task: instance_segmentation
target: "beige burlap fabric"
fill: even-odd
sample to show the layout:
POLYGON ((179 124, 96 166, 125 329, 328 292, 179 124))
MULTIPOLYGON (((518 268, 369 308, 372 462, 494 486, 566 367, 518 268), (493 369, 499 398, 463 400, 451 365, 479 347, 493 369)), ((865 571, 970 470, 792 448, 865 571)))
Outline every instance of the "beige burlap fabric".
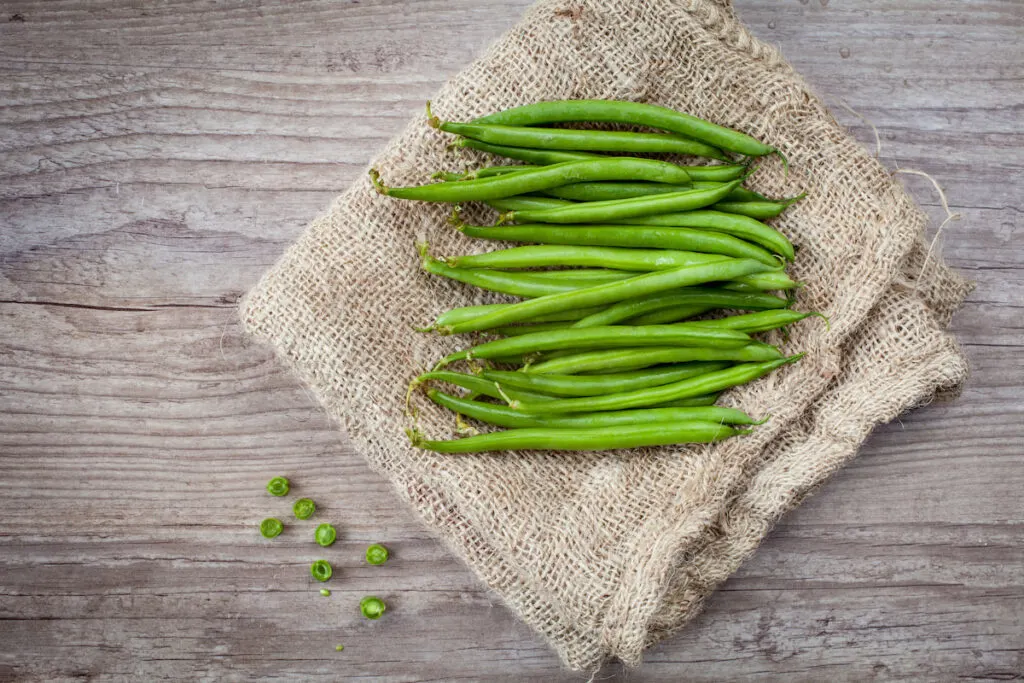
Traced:
MULTIPOLYGON (((598 455, 528 453, 444 457, 411 449, 405 436, 404 391, 412 375, 466 340, 419 335, 410 330, 452 306, 498 300, 458 284, 427 276, 419 270, 414 242, 426 236, 436 253, 480 251, 491 246, 473 243, 446 225, 447 208, 393 200, 375 194, 368 181, 359 181, 307 230, 245 300, 242 313, 246 328, 271 344, 315 392, 355 445, 449 546, 574 668, 591 668, 611 656, 636 664, 645 647, 692 619, 705 596, 753 550, 775 520, 854 454, 873 426, 961 382, 967 370, 955 344, 941 329, 967 292, 967 285, 926 253, 921 241, 926 219, 887 172, 838 126, 826 109, 775 50, 751 37, 724 2, 707 0, 542 0, 480 59, 445 85, 433 102, 436 114, 462 120, 513 105, 545 99, 590 97, 640 100, 662 104, 744 130, 786 151, 793 169, 786 177, 777 161, 766 161, 753 180, 754 188, 773 194, 810 194, 776 223, 800 248, 791 273, 808 284, 799 293, 798 307, 826 312, 832 328, 810 321, 797 325, 784 348, 809 353, 802 362, 727 395, 724 402, 774 418, 751 436, 705 447, 647 449, 598 455)), ((448 137, 429 128, 421 115, 374 162, 390 185, 423 183, 431 171, 480 165, 482 156, 447 152, 448 137)), ((419 426, 430 436, 452 436, 452 417, 423 403, 419 426)))

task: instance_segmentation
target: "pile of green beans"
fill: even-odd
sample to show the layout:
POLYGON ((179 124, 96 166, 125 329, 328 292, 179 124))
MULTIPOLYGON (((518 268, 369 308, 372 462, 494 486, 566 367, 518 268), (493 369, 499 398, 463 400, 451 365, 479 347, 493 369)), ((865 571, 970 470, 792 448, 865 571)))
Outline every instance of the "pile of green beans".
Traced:
POLYGON ((524 449, 588 451, 688 443, 709 443, 747 433, 762 422, 737 409, 713 405, 721 392, 760 378, 800 359, 751 336, 780 329, 817 314, 791 310, 796 283, 784 269, 798 254, 788 237, 769 223, 805 197, 772 199, 743 186, 752 173, 749 160, 782 152, 744 133, 666 108, 641 103, 597 100, 566 100, 525 105, 465 122, 445 121, 426 111, 430 127, 457 137, 449 148, 513 160, 462 172, 439 170, 426 185, 388 187, 374 168, 370 180, 379 193, 394 198, 456 205, 452 223, 466 237, 505 243, 501 248, 484 253, 433 257, 425 244, 417 245, 425 272, 519 300, 451 309, 418 331, 445 335, 479 333, 489 336, 466 343, 413 380, 407 395, 422 386, 431 402, 455 413, 460 439, 430 440, 413 427, 408 432, 414 446, 445 454, 524 449), (463 203, 480 202, 499 212, 494 225, 466 225, 459 218, 463 203), (556 126, 571 123, 604 123, 643 127, 643 132, 556 126), (697 157, 687 166, 650 155, 697 157), (447 368, 465 362, 468 372, 447 368))

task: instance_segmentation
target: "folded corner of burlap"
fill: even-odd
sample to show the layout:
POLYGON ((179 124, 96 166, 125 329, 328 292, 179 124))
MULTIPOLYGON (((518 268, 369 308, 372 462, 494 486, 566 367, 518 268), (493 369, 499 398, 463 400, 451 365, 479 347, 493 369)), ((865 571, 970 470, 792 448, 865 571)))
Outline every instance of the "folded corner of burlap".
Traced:
MULTIPOLYGON (((458 340, 416 334, 411 330, 449 307, 496 300, 452 282, 428 278, 420 269, 415 243, 426 238, 437 251, 453 253, 481 248, 447 226, 444 207, 394 201, 375 193, 368 180, 359 180, 314 222, 242 302, 241 315, 246 330, 269 343, 315 393, 367 460, 455 553, 524 620, 545 636, 570 668, 591 669, 612 656, 635 665, 645 648, 690 621, 708 594, 750 555, 777 519, 852 457, 874 426, 963 383, 967 363, 945 326, 970 287, 923 244, 926 217, 888 172, 849 136, 777 51, 752 37, 723 0, 599 0, 571 8, 558 0, 541 0, 483 56, 446 84, 434 100, 434 110, 456 120, 537 100, 586 97, 643 100, 672 107, 746 131, 786 151, 792 171, 766 161, 752 180, 759 191, 783 195, 809 192, 776 223, 800 248, 792 273, 804 282, 797 306, 826 313, 832 326, 805 322, 796 328, 784 348, 808 352, 803 362, 726 395, 725 403, 774 418, 749 437, 694 448, 654 448, 597 455, 530 453, 450 457, 412 449, 405 435, 405 389, 416 372, 451 350, 458 340)), ((443 135, 417 117, 373 162, 392 183, 419 183, 441 167, 480 165, 480 155, 451 156, 443 135)), ((420 427, 436 435, 451 435, 453 419, 427 403, 420 411, 420 427)))

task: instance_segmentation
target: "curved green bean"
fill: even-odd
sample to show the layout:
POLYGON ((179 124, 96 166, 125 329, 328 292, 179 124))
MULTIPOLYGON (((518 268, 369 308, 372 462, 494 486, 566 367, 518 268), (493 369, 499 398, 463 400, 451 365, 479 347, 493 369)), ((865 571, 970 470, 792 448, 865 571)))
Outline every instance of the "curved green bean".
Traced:
POLYGON ((786 237, 773 228, 751 217, 738 215, 716 210, 695 210, 695 211, 672 213, 625 220, 624 224, 654 227, 675 227, 694 228, 723 233, 755 243, 785 257, 789 262, 794 259, 795 254, 793 245, 786 237))
POLYGON ((699 288, 696 287, 625 300, 578 320, 573 327, 586 327, 615 324, 625 320, 629 320, 653 311, 677 307, 724 308, 754 310, 787 308, 789 302, 785 299, 770 294, 737 292, 715 288, 699 288))
POLYGON ((698 309, 694 306, 680 305, 657 310, 632 318, 628 319, 627 324, 636 325, 667 324, 686 321, 689 322, 701 322, 692 320, 693 317, 714 309, 698 309))
POLYGON ((574 152, 554 150, 545 150, 495 145, 476 140, 461 138, 454 143, 455 146, 473 149, 539 166, 551 165, 568 161, 574 161, 604 158, 603 155, 584 152, 574 152))
POLYGON ((759 343, 753 343, 741 348, 701 348, 667 347, 638 347, 585 351, 533 364, 525 368, 525 372, 537 374, 574 374, 592 372, 607 372, 636 370, 661 364, 722 361, 745 362, 762 362, 778 360, 783 357, 776 347, 759 343))
POLYGON ((619 123, 661 129, 702 141, 724 150, 750 156, 761 156, 778 153, 776 149, 738 131, 683 113, 661 106, 634 102, 607 100, 560 100, 541 102, 517 107, 475 119, 472 123, 520 126, 579 121, 619 123))
POLYGON ((549 197, 525 195, 516 196, 486 201, 485 203, 490 207, 499 211, 513 211, 557 208, 576 205, 575 202, 549 197))
POLYGON ((652 408, 659 408, 676 407, 681 408, 713 406, 719 397, 721 392, 714 393, 685 399, 676 400, 654 405, 652 408))
POLYGON ((510 450, 553 450, 594 451, 688 443, 710 443, 748 432, 718 423, 692 421, 686 422, 631 424, 599 428, 573 429, 533 428, 511 429, 446 441, 426 440, 416 433, 410 434, 413 447, 444 453, 468 453, 510 450))
POLYGON ((751 259, 731 259, 723 261, 647 273, 622 280, 540 297, 513 304, 509 308, 482 316, 469 321, 441 328, 444 333, 461 333, 479 331, 525 321, 537 316, 580 308, 611 304, 626 299, 682 287, 698 285, 713 281, 731 280, 741 276, 769 271, 772 267, 751 259))
MULTIPOLYGON (((644 196, 618 200, 588 202, 548 209, 509 211, 502 214, 501 220, 505 222, 535 223, 580 223, 613 222, 643 216, 699 209, 720 201, 742 183, 738 179, 715 188, 690 190, 658 195, 644 196)), ((517 174, 514 178, 525 178, 528 174, 517 174)), ((466 181, 471 182, 487 182, 483 181, 466 181)))
POLYGON ((498 327, 488 331, 498 335, 507 337, 520 336, 537 332, 565 329, 571 326, 571 322, 544 322, 536 323, 532 321, 528 324, 513 326, 498 327))
MULTIPOLYGON (((558 293, 565 293, 579 290, 594 285, 594 279, 579 281, 568 278, 554 278, 521 272, 508 272, 486 269, 471 269, 453 268, 433 258, 423 257, 422 266, 427 272, 475 286, 481 289, 522 297, 541 297, 558 293)), ((622 276, 610 275, 596 281, 601 284, 618 282, 628 278, 630 273, 622 276)))
POLYGON ((541 281, 584 283, 599 283, 612 282, 635 276, 637 272, 604 268, 573 268, 566 269, 519 271, 541 281))
POLYGON ((790 290, 802 286, 802 284, 794 281, 782 270, 776 270, 751 275, 740 278, 734 278, 734 280, 723 285, 724 289, 747 292, 758 291, 790 290))
POLYGON ((444 370, 433 370, 415 377, 412 383, 413 388, 425 382, 432 381, 445 382, 466 389, 471 392, 493 398, 504 400, 506 396, 513 399, 519 398, 533 402, 542 402, 553 399, 552 397, 532 392, 513 389, 505 390, 494 382, 484 379, 480 376, 444 370))
MULTIPOLYGON (((489 313, 502 310, 512 304, 502 303, 487 304, 462 307, 451 309, 443 313, 436 318, 432 326, 437 327, 464 321, 489 313)), ((564 311, 546 316, 540 316, 529 321, 531 322, 552 322, 575 321, 604 309, 603 307, 593 307, 588 309, 564 311)))
POLYGON ((427 395, 435 403, 453 411, 488 424, 509 428, 546 427, 551 428, 589 428, 608 427, 631 424, 663 423, 698 420, 733 425, 751 425, 762 424, 738 409, 711 406, 699 407, 657 408, 550 416, 530 415, 511 409, 506 406, 460 398, 435 390, 428 390, 427 395))
POLYGON ((667 345, 693 347, 739 348, 752 342, 747 334, 730 330, 719 330, 696 324, 682 323, 674 325, 654 326, 608 326, 577 329, 572 328, 538 332, 486 342, 467 349, 451 353, 440 362, 439 367, 458 360, 498 358, 562 349, 610 348, 630 346, 663 346, 667 345))
POLYGON ((497 382, 500 386, 557 396, 593 396, 667 384, 714 370, 723 369, 729 366, 729 362, 711 363, 704 367, 696 367, 704 364, 688 364, 674 365, 628 372, 602 375, 582 375, 540 374, 517 371, 483 370, 481 377, 497 382))
POLYGON ((543 412, 544 414, 605 411, 638 408, 680 399, 707 394, 750 382, 800 358, 801 354, 778 360, 759 363, 746 363, 660 386, 618 393, 578 398, 561 398, 537 403, 513 399, 509 403, 509 407, 529 413, 543 412))
MULTIPOLYGON (((371 180, 379 193, 401 199, 435 202, 468 202, 502 198, 541 190, 571 183, 595 180, 642 180, 688 185, 690 180, 686 172, 678 166, 662 161, 629 157, 613 157, 560 163, 525 171, 478 179, 436 183, 419 186, 396 188, 383 185, 376 170, 370 169, 371 180)), ((704 190, 700 192, 714 192, 714 190, 704 190)))
MULTIPOLYGON (((687 189, 714 189, 722 184, 718 182, 696 181, 691 183, 690 187, 660 183, 630 182, 610 181, 606 182, 597 181, 593 182, 576 183, 542 191, 545 196, 574 201, 604 201, 677 192, 687 189)), ((756 193, 741 187, 736 187, 721 201, 739 203, 768 201, 756 193)))
POLYGON ((728 157, 715 147, 693 139, 672 134, 616 131, 512 126, 441 121, 436 117, 431 117, 429 125, 449 133, 499 146, 555 150, 626 153, 660 153, 688 155, 728 161, 728 157))

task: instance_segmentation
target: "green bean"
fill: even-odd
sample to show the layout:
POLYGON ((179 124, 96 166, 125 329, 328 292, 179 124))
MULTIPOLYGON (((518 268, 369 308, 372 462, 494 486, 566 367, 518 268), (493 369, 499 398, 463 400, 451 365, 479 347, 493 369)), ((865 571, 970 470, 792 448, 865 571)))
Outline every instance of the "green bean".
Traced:
MULTIPOLYGON (((643 216, 699 209, 718 202, 741 184, 742 180, 738 179, 715 188, 690 190, 658 195, 644 196, 618 200, 588 202, 548 209, 513 211, 502 213, 502 222, 537 223, 579 223, 612 222, 643 216)), ((521 174, 514 178, 525 178, 527 174, 521 174)), ((466 181, 471 182, 488 182, 484 181, 466 181)))
MULTIPOLYGON (((507 272, 485 269, 463 269, 453 268, 433 258, 424 257, 422 263, 424 270, 430 273, 469 284, 482 289, 522 297, 541 297, 552 294, 569 292, 592 286, 592 282, 579 282, 566 278, 560 280, 546 277, 536 277, 533 273, 507 272)), ((612 276, 605 281, 621 281, 617 276, 612 276)))
POLYGON ((767 220, 778 216, 786 209, 788 205, 782 202, 760 201, 724 201, 713 205, 716 210, 737 215, 742 215, 761 220, 767 220))
POLYGON ((519 336, 541 331, 548 331, 561 329, 565 329, 571 326, 571 322, 554 322, 532 323, 523 325, 499 327, 488 331, 505 337, 519 336))
POLYGON ((783 256, 788 260, 792 261, 795 255, 792 243, 783 235, 776 230, 750 217, 737 215, 715 210, 697 210, 625 220, 624 224, 657 227, 677 227, 694 228, 723 233, 755 243, 783 256))
MULTIPOLYGON (((461 268, 486 268, 507 269, 552 266, 592 266, 630 271, 642 271, 661 270, 709 262, 706 258, 707 251, 698 254, 688 251, 665 249, 620 248, 602 246, 536 245, 511 248, 480 254, 447 257, 443 259, 449 266, 461 268)), ((713 253, 736 258, 753 258, 774 267, 780 263, 771 253, 761 248, 725 235, 714 235, 709 239, 702 239, 702 235, 693 236, 693 231, 689 231, 691 240, 708 249, 715 249, 713 253)), ((651 233, 642 229, 626 227, 622 231, 629 233, 651 233)), ((626 243, 626 237, 620 235, 615 241, 626 243)), ((636 247, 646 246, 636 242, 636 247)), ((605 235, 613 231, 605 230, 605 235)))
POLYGON ((572 328, 539 332, 485 342, 469 349, 454 352, 443 359, 439 367, 458 360, 483 359, 503 357, 564 349, 611 348, 629 346, 673 346, 736 348, 752 342, 747 334, 729 330, 714 330, 706 326, 693 324, 677 324, 660 326, 609 326, 578 329, 572 328))
POLYGON ((763 362, 781 359, 782 355, 776 347, 759 343, 753 343, 741 348, 699 348, 661 347, 640 347, 586 351, 536 363, 525 368, 526 372, 537 374, 574 374, 590 372, 607 372, 635 370, 656 365, 672 363, 722 361, 745 362, 763 362))
MULTIPOLYGON (((497 399, 504 399, 503 391, 495 382, 486 380, 476 375, 443 370, 436 370, 419 375, 413 381, 413 387, 429 381, 439 381, 461 387, 475 393, 497 399)), ((552 398, 532 392, 511 389, 504 392, 505 396, 514 399, 520 397, 524 400, 529 400, 533 402, 543 402, 552 398)))
POLYGON ((747 292, 760 291, 789 290, 802 286, 802 284, 794 281, 782 270, 777 270, 747 276, 740 278, 736 278, 732 281, 723 285, 724 289, 747 292))
POLYGON ((458 180, 466 180, 489 177, 530 170, 535 170, 539 167, 535 165, 523 164, 525 165, 496 166, 484 167, 467 173, 460 177, 453 179, 458 180))
POLYGON ((428 397, 435 403, 453 411, 488 424, 509 428, 546 427, 551 428, 588 428, 611 427, 630 424, 665 423, 697 420, 735 425, 755 425, 761 423, 740 410, 721 407, 694 407, 660 408, 550 416, 532 415, 513 410, 505 406, 459 398, 436 390, 429 390, 428 397))
MULTIPOLYGON (((688 184, 690 180, 686 172, 676 165, 661 161, 628 157, 615 157, 565 162, 526 171, 485 178, 436 183, 413 187, 395 188, 383 186, 375 169, 370 170, 371 179, 378 192, 395 198, 435 202, 460 202, 496 199, 537 191, 570 183, 597 180, 621 180, 630 179, 679 184, 688 184)), ((714 190, 704 190, 700 192, 714 192, 714 190)))
POLYGON ((684 321, 699 322, 690 320, 694 317, 713 309, 702 309, 694 306, 680 305, 657 310, 632 318, 628 319, 627 324, 636 325, 666 324, 684 321))
MULTIPOLYGON (((502 310, 512 304, 502 303, 497 303, 454 308, 439 315, 433 323, 433 327, 443 326, 471 319, 484 314, 502 310)), ((551 322, 574 321, 605 309, 602 307, 594 307, 586 309, 565 311, 531 319, 531 322, 551 322)))
POLYGON ((749 334, 781 328, 800 321, 808 317, 821 314, 810 312, 801 312, 789 310, 769 310, 748 314, 731 316, 719 319, 699 321, 692 323, 719 329, 739 330, 749 334))
POLYGON ((455 146, 469 148, 520 161, 539 166, 551 165, 568 161, 575 161, 599 158, 606 158, 601 155, 583 152, 573 152, 553 150, 545 150, 494 145, 479 141, 465 138, 461 138, 454 143, 455 146))
POLYGON ((489 200, 485 203, 490 207, 500 211, 513 211, 556 208, 576 205, 576 203, 569 201, 547 197, 524 195, 521 195, 493 200, 489 200))
POLYGON ((743 293, 714 288, 699 288, 695 287, 680 290, 625 300, 579 320, 573 327, 586 327, 615 324, 654 311, 676 307, 696 307, 742 309, 753 310, 786 308, 788 300, 773 295, 758 293, 743 293))
POLYGON ((621 373, 602 375, 581 375, 539 374, 516 371, 485 370, 480 374, 483 378, 497 382, 500 386, 557 396, 591 396, 661 385, 677 381, 713 370, 723 369, 729 366, 728 362, 710 363, 711 368, 706 367, 696 367, 704 364, 681 364, 621 373))
POLYGON ((450 122, 431 117, 429 125, 449 133, 499 146, 555 150, 626 153, 646 153, 682 154, 728 161, 728 157, 715 147, 693 139, 672 134, 559 128, 545 128, 450 122))
POLYGON ((636 272, 606 268, 572 268, 570 269, 540 270, 527 271, 523 273, 529 275, 533 278, 544 281, 563 282, 570 281, 576 283, 597 283, 612 282, 635 276, 636 272))
POLYGON ((688 443, 710 443, 748 432, 718 423, 689 421, 685 422, 622 425, 613 427, 577 429, 528 428, 500 431, 447 441, 426 440, 416 434, 412 434, 412 446, 443 453, 469 453, 512 450, 546 450, 595 451, 688 443))
POLYGON ((537 316, 573 309, 615 303, 625 299, 713 281, 730 280, 741 276, 768 271, 771 267, 751 259, 734 259, 647 273, 623 280, 545 296, 513 304, 509 308, 482 316, 466 322, 448 326, 441 330, 450 333, 460 333, 484 330, 527 320, 537 316))
MULTIPOLYGON (((743 187, 738 187, 731 192, 723 201, 749 202, 750 201, 772 201, 758 193, 743 187)), ((693 181, 690 186, 698 189, 714 187, 718 183, 714 183, 703 181, 693 181)))
POLYGON ((527 402, 514 399, 509 402, 509 407, 529 413, 542 412, 546 414, 616 410, 638 408, 722 390, 755 380, 788 363, 794 362, 803 356, 799 355, 773 361, 737 365, 727 369, 715 371, 669 384, 644 389, 577 398, 562 398, 541 402, 527 402))
POLYGON ((661 129, 705 142, 721 149, 749 156, 762 156, 779 152, 777 150, 745 134, 672 109, 643 103, 607 100, 560 100, 535 103, 506 110, 475 119, 472 123, 518 126, 581 121, 619 123, 661 129))
POLYGON ((676 407, 683 408, 713 406, 722 392, 715 393, 684 399, 666 402, 651 407, 654 408, 659 408, 676 407))
MULTIPOLYGON (((570 226, 537 224, 523 224, 510 226, 478 226, 462 225, 457 228, 469 237, 495 240, 600 247, 622 247, 626 249, 610 252, 591 252, 597 254, 627 256, 626 252, 636 251, 641 248, 673 250, 679 252, 698 252, 688 257, 691 261, 711 262, 710 254, 740 258, 752 258, 767 264, 778 265, 778 261, 765 249, 728 234, 680 227, 669 227, 599 224, 583 224, 570 226)), ((491 252, 496 256, 484 255, 469 257, 471 263, 501 262, 506 257, 498 255, 510 252, 510 257, 522 254, 541 254, 549 252, 549 261, 541 262, 532 265, 557 265, 556 253, 567 257, 575 252, 582 258, 588 251, 543 249, 535 247, 527 250, 491 252)), ((600 262, 589 260, 579 264, 584 265, 600 262)), ((527 267, 510 265, 497 267, 527 267)), ((574 265, 563 261, 563 265, 574 265)))
POLYGON ((541 193, 546 196, 573 201, 602 201, 613 200, 644 196, 664 194, 696 188, 679 185, 674 185, 659 183, 627 182, 588 182, 586 183, 575 183, 545 190, 541 193))

